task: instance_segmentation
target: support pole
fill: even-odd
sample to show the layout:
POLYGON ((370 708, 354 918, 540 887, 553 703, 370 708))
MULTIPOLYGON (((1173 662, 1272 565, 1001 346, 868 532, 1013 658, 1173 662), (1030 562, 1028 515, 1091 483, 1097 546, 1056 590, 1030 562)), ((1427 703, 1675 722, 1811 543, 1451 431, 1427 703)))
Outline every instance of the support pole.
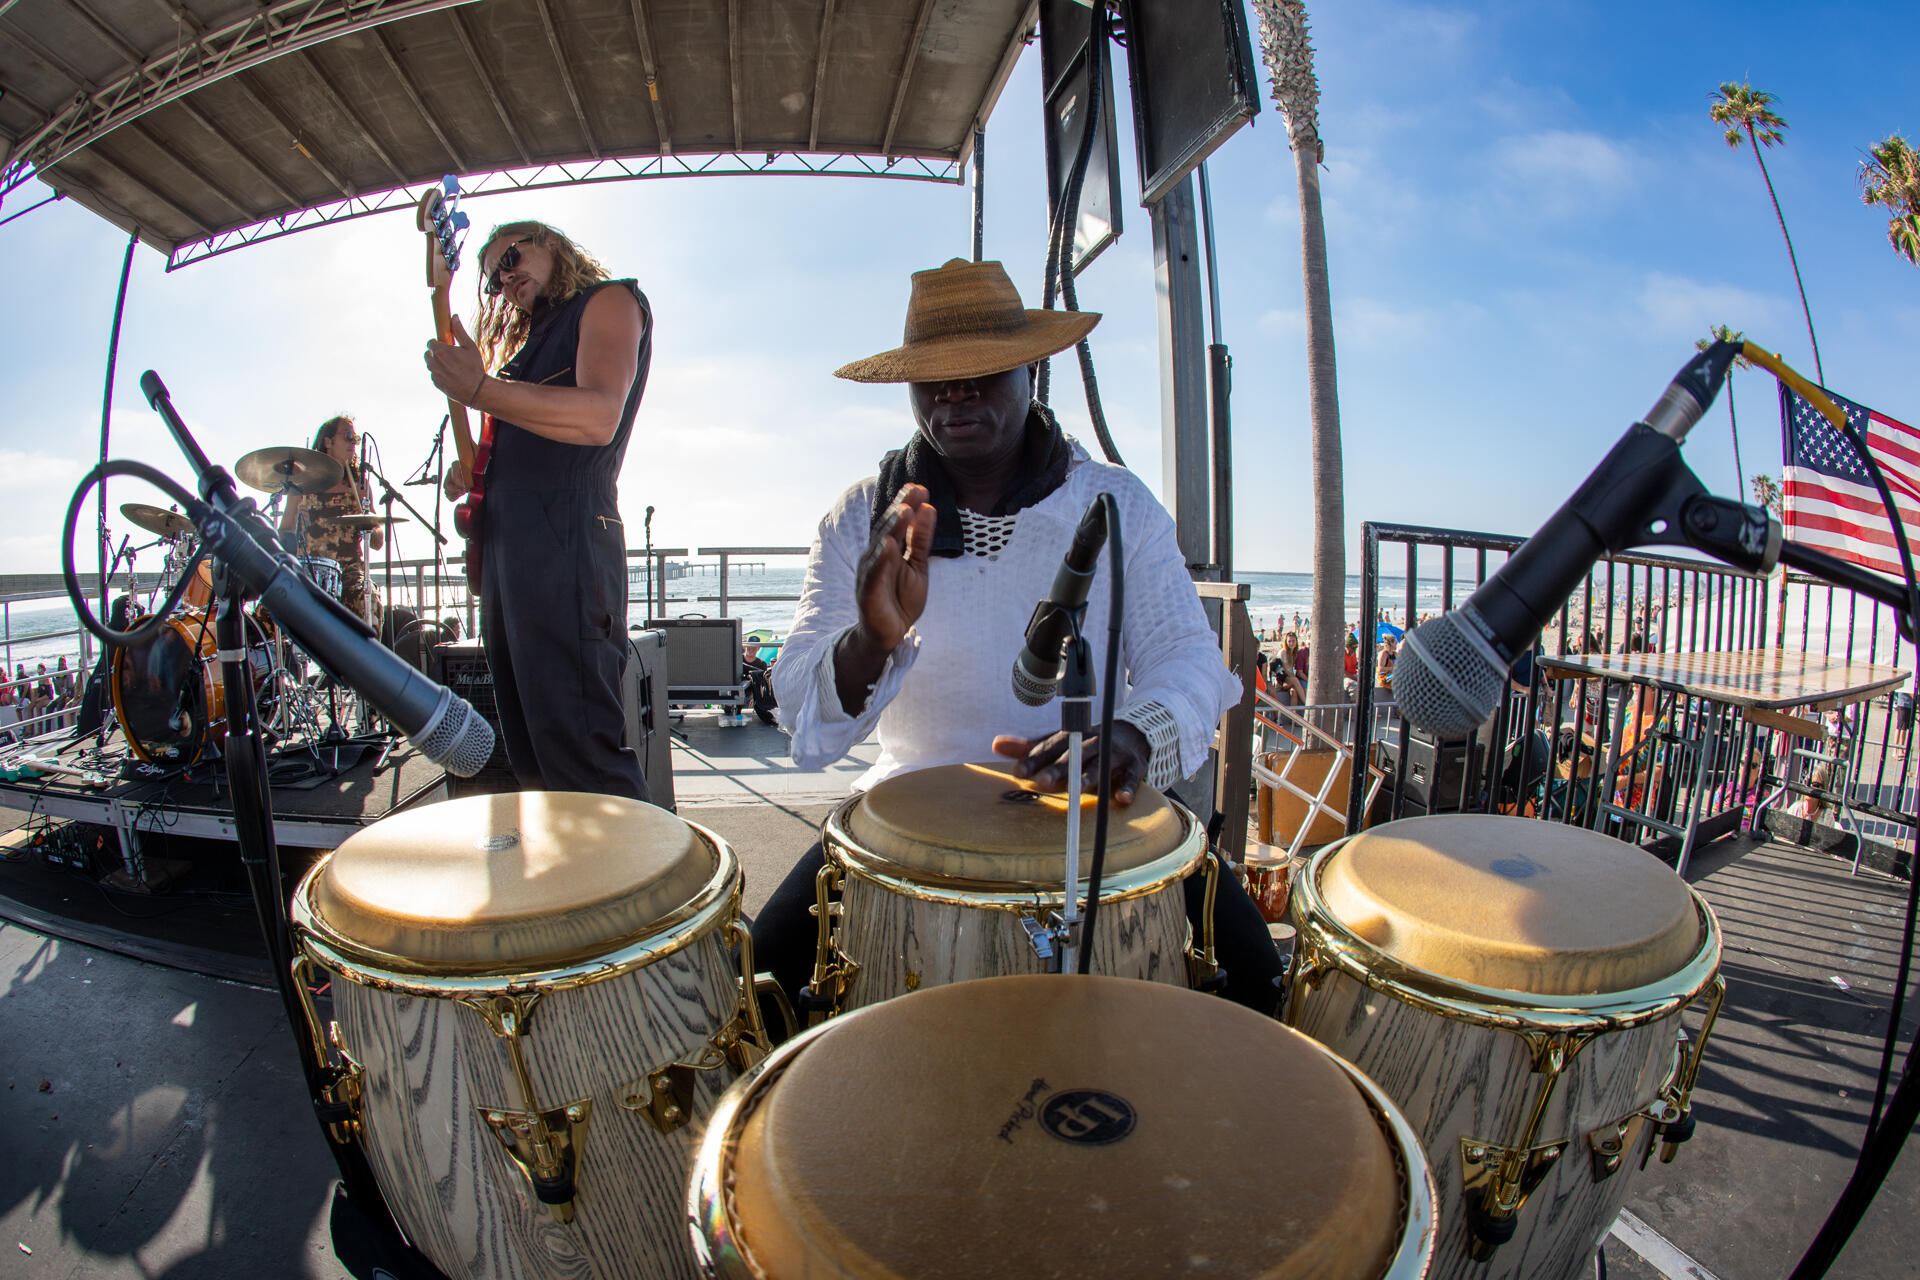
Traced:
POLYGON ((1174 185, 1151 209, 1158 325, 1163 447, 1163 498, 1175 521, 1178 543, 1195 579, 1213 580, 1217 572, 1210 545, 1212 532, 1209 497, 1212 475, 1203 302, 1197 222, 1191 178, 1174 185))
POLYGON ((1233 570, 1232 539, 1232 462, 1230 409, 1231 357, 1223 338, 1214 222, 1212 215, 1207 162, 1198 165, 1201 220, 1205 231, 1205 264, 1209 306, 1211 341, 1207 348, 1209 404, 1211 425, 1213 538, 1212 557, 1221 581, 1231 581, 1233 570))
POLYGON ((983 126, 976 126, 973 135, 972 158, 973 164, 972 219, 972 260, 977 263, 983 260, 984 250, 984 149, 985 131, 983 126))
MULTIPOLYGON (((130 236, 123 260, 112 323, 104 386, 100 433, 99 461, 103 464, 108 460, 110 440, 110 415, 121 325, 132 260, 139 240, 139 232, 137 228, 130 236)), ((108 575, 109 533, 107 523, 107 482, 103 479, 99 486, 97 541, 99 598, 98 613, 103 618, 108 615, 109 580, 108 575)))

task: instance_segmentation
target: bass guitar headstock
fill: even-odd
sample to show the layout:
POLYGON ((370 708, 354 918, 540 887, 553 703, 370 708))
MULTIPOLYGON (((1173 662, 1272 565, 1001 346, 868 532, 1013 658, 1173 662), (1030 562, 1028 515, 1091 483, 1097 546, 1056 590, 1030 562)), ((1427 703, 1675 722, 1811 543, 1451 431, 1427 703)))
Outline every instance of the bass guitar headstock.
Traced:
POLYGON ((423 193, 416 206, 416 226, 426 237, 426 281, 429 287, 439 290, 447 287, 458 268, 461 252, 469 222, 468 215, 457 207, 462 193, 456 176, 449 174, 436 186, 423 193))

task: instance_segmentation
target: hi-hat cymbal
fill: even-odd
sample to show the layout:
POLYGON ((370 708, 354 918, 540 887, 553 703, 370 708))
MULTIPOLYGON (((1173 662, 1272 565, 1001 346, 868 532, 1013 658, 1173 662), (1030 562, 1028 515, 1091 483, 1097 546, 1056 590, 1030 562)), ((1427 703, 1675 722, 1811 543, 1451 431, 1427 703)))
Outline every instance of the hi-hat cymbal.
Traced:
POLYGON ((194 533, 194 525, 186 516, 178 512, 138 503, 127 503, 120 507, 122 515, 141 529, 167 537, 175 537, 194 533))
POLYGON ((356 529, 362 531, 368 531, 393 522, 393 518, 375 513, 345 513, 341 514, 317 515, 313 518, 315 522, 356 529))
POLYGON ((283 490, 304 494, 318 494, 332 489, 344 477, 344 470, 338 460, 313 450, 292 446, 271 446, 250 452, 238 460, 234 473, 244 484, 264 492, 275 493, 283 490))

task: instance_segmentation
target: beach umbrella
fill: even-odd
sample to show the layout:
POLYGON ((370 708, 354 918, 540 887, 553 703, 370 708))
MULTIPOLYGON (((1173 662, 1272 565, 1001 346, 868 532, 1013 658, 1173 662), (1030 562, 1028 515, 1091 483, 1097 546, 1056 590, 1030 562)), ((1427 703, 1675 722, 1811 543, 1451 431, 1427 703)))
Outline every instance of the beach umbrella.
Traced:
POLYGON ((1379 643, 1389 636, 1393 637, 1396 641, 1404 637, 1404 629, 1387 622, 1383 621, 1377 624, 1375 641, 1379 643))

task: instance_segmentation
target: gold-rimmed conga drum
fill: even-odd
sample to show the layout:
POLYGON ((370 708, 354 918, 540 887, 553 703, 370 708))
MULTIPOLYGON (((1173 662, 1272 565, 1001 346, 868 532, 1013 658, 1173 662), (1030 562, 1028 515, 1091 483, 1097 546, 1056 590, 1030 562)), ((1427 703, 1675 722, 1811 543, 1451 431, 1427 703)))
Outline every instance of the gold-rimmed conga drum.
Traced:
MULTIPOLYGON (((856 1008, 927 987, 982 977, 1044 972, 1053 966, 1046 929, 1063 908, 1068 801, 1062 796, 1037 791, 1001 766, 963 764, 900 774, 840 804, 824 823, 823 848, 827 862, 819 881, 820 934, 813 988, 836 1009, 856 1008)), ((1210 937, 1191 939, 1181 881, 1203 865, 1213 875, 1202 826, 1182 806, 1144 785, 1129 806, 1111 808, 1105 867, 1092 947, 1093 972, 1191 986, 1212 961, 1210 937)), ((1094 838, 1093 799, 1086 797, 1081 824, 1081 897, 1086 891, 1094 838)))
POLYGON ((1424 1274, 1433 1228, 1432 1192, 1418 1140, 1383 1092, 1328 1050, 1254 1011, 1190 990, 1117 978, 1041 975, 994 978, 929 989, 831 1020, 783 1046, 736 1084, 711 1117, 687 1197, 693 1243, 707 1274, 731 1280, 969 1280, 1005 1276, 1094 1277, 1201 1275, 1227 1280, 1409 1280, 1424 1274))
POLYGON ((1670 1160, 1674 1142, 1690 1129, 1690 1092, 1723 994, 1718 926, 1706 902, 1665 865, 1633 846, 1583 829, 1513 817, 1439 815, 1392 822, 1324 848, 1293 888, 1299 951, 1287 1020, 1364 1071, 1398 1103, 1424 1143, 1437 1188, 1440 1231, 1433 1276, 1551 1280, 1591 1273, 1595 1252, 1628 1198, 1630 1185, 1656 1143, 1670 1160), (1689 1044, 1681 1013, 1705 994, 1705 1022, 1689 1044))
POLYGON ((686 1176, 703 1117, 764 1043, 755 1002, 741 999, 752 950, 738 924, 742 876, 732 850, 717 837, 653 806, 605 795, 532 792, 464 798, 395 814, 354 835, 304 877, 292 904, 302 983, 330 973, 333 1022, 324 1035, 309 1007, 316 1052, 346 1069, 335 1099, 353 1107, 348 1133, 361 1143, 400 1228, 448 1277, 657 1277, 691 1275, 682 1211, 686 1176), (744 964, 733 963, 727 947, 738 941, 744 964))

